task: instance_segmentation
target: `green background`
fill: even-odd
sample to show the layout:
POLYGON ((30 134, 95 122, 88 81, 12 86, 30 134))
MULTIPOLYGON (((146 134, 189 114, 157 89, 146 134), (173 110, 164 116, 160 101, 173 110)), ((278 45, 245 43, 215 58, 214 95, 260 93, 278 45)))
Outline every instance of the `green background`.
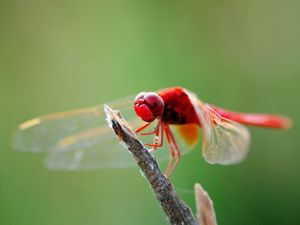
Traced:
POLYGON ((300 2, 295 0, 213 1, 20 1, 0 1, 0 208, 0 225, 55 225, 138 224, 149 225, 168 224, 162 211, 138 169, 102 170, 83 172, 51 171, 46 169, 43 164, 44 155, 27 154, 14 151, 10 143, 11 134, 21 121, 46 113, 89 106, 144 91, 151 91, 166 87, 178 85, 193 91, 204 101, 235 110, 285 114, 293 118, 294 125, 291 130, 285 131, 251 128, 252 141, 250 154, 244 162, 238 165, 225 167, 209 165, 202 159, 200 146, 183 158, 171 179, 183 199, 194 209, 193 183, 200 182, 209 193, 214 202, 219 225, 300 224, 300 137, 299 119, 300 111, 299 101, 300 63, 300 2))

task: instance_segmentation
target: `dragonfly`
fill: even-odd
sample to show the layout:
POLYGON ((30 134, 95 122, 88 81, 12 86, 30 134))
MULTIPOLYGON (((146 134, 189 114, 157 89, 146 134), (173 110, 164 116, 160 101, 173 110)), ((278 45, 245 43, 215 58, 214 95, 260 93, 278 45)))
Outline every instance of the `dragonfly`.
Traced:
MULTIPOLYGON (((187 153, 197 145, 201 136, 200 129, 202 130, 202 156, 208 163, 225 165, 236 164, 242 161, 246 156, 249 150, 250 138, 249 130, 243 125, 280 129, 287 129, 291 127, 291 120, 286 117, 277 115, 235 112, 203 102, 192 92, 180 87, 172 87, 153 92, 141 92, 135 98, 131 96, 107 103, 109 107, 119 110, 130 126, 134 128, 135 132, 144 144, 149 147, 149 151, 157 158, 162 161, 169 159, 165 174, 168 178, 173 172, 180 160, 182 154, 187 153), (164 144, 166 138, 167 145, 164 144)), ((104 105, 102 104, 93 107, 64 112, 60 112, 42 116, 26 121, 19 125, 14 135, 13 144, 17 150, 36 153, 48 152, 45 162, 50 169, 75 170, 83 170, 103 168, 124 168, 132 166, 134 162, 123 146, 119 144, 113 132, 107 125, 105 120, 104 105)))

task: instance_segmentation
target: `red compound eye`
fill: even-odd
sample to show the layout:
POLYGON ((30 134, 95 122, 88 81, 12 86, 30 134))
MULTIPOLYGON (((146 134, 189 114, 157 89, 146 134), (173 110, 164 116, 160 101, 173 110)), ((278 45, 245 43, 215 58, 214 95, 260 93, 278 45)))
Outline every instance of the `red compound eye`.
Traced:
POLYGON ((149 92, 151 93, 147 93, 144 95, 144 99, 147 105, 151 110, 151 111, 154 115, 155 116, 161 116, 163 112, 164 107, 164 103, 161 97, 157 94, 153 92, 149 92))
POLYGON ((145 93, 146 92, 142 92, 135 97, 134 108, 137 115, 147 122, 150 122, 157 118, 157 117, 162 115, 164 107, 164 103, 161 97, 157 94, 153 92, 145 93))

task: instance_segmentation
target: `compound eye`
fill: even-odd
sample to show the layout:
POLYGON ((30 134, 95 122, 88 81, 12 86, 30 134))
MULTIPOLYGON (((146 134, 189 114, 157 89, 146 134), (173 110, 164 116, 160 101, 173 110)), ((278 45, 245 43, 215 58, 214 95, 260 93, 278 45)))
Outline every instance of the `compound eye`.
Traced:
POLYGON ((144 99, 147 105, 151 110, 154 116, 161 116, 163 112, 164 108, 164 104, 163 100, 159 95, 154 92, 149 92, 144 95, 144 99))
POLYGON ((135 102, 136 102, 141 99, 144 99, 144 94, 145 96, 146 92, 140 92, 135 98, 135 102))
POLYGON ((153 114, 151 110, 147 104, 144 98, 144 97, 146 93, 144 92, 140 92, 136 97, 134 103, 134 109, 137 115, 143 120, 147 122, 151 122, 156 118, 153 114))

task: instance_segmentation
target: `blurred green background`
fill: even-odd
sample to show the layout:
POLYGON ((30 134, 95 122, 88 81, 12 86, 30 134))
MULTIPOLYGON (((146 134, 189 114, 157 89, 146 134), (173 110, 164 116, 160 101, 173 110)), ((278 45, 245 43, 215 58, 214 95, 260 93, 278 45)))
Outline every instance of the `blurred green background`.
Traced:
POLYGON ((55 225, 138 224, 149 225, 168 224, 162 211, 138 169, 114 170, 101 170, 85 172, 50 171, 43 166, 44 155, 27 154, 14 151, 10 143, 11 134, 18 124, 27 119, 46 113, 89 106, 143 91, 147 91, 178 85, 194 91, 204 101, 238 111, 249 111, 284 114, 293 118, 294 126, 291 130, 284 131, 250 128, 252 135, 251 153, 243 163, 233 166, 213 166, 205 163, 201 155, 200 146, 182 159, 171 179, 183 199, 194 209, 193 184, 199 181, 209 193, 214 202, 219 225, 300 224, 300 150, 299 106, 300 62, 300 2, 295 0, 213 1, 11 1, 0 1, 0 104, 1 108, 0 153, 0 225, 55 225))

